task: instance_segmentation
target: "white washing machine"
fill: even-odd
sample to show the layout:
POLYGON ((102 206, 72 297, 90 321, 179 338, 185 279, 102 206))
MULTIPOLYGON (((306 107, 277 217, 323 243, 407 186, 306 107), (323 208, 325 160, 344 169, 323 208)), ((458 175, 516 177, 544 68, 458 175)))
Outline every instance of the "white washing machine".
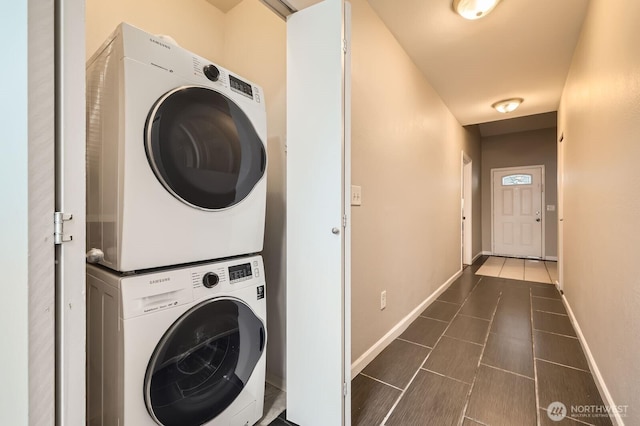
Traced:
POLYGON ((154 425, 175 426, 213 425, 236 426, 254 425, 262 416, 265 380, 266 310, 263 263, 261 256, 250 256, 226 261, 132 275, 117 274, 102 267, 89 265, 87 271, 87 425, 113 425, 136 426, 154 425))
POLYGON ((266 193, 266 114, 262 89, 245 79, 174 44, 164 37, 153 36, 123 22, 87 63, 87 247, 101 250, 104 254, 101 264, 117 271, 132 271, 261 252, 263 246, 266 193))

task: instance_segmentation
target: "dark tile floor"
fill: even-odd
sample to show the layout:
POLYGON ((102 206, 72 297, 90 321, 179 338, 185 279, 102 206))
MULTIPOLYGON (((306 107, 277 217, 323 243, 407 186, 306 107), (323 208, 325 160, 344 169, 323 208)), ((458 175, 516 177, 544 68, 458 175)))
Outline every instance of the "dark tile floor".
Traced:
POLYGON ((427 425, 537 425, 558 424, 547 415, 547 407, 553 402, 562 402, 569 412, 561 424, 576 425, 612 425, 610 419, 571 413, 571 406, 603 405, 584 354, 557 290, 551 285, 499 278, 478 276, 474 274, 484 259, 471 266, 394 341, 352 381, 352 425, 384 425, 394 426, 427 425))

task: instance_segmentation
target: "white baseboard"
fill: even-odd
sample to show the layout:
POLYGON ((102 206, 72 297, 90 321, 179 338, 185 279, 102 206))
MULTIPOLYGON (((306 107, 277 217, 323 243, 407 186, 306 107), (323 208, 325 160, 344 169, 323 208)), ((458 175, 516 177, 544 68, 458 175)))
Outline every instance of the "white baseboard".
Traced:
POLYGON ((479 258, 483 255, 483 252, 480 252, 474 256, 472 260, 472 264, 479 258))
POLYGON ((457 272, 421 303, 412 311, 399 322, 387 333, 356 360, 352 363, 351 370, 351 377, 354 378, 377 356, 395 339, 406 330, 406 329, 424 310, 429 305, 443 293, 456 279, 462 275, 462 269, 457 272))
POLYGON ((280 377, 274 375, 267 372, 266 375, 266 382, 285 392, 286 392, 286 380, 280 377))
POLYGON ((481 255, 491 256, 493 255, 492 251, 483 251, 482 250, 481 255))
POLYGON ((550 261, 556 261, 556 262, 558 261, 558 257, 556 256, 545 256, 545 260, 550 261))
MULTIPOLYGON (((596 385, 603 399, 604 404, 609 407, 617 407, 602 376, 591 351, 568 301, 563 293, 562 299, 569 316, 570 320, 573 325, 580 343, 587 358, 590 369, 594 376, 596 385)), ((618 426, 624 426, 624 422, 620 414, 617 410, 610 410, 613 415, 613 419, 618 426)))

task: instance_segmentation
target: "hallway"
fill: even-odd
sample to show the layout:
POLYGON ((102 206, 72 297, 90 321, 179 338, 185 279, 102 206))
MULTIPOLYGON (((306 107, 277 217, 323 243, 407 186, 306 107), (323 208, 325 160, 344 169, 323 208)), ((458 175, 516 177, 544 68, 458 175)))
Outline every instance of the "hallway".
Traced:
POLYGON ((603 404, 581 347, 557 290, 551 285, 475 275, 486 256, 471 266, 394 341, 352 381, 352 425, 458 425, 518 425, 555 424, 565 414, 574 420, 564 419, 561 424, 611 425, 610 418, 588 411, 603 404), (562 402, 565 412, 553 411, 560 416, 553 422, 545 409, 553 402, 562 402))

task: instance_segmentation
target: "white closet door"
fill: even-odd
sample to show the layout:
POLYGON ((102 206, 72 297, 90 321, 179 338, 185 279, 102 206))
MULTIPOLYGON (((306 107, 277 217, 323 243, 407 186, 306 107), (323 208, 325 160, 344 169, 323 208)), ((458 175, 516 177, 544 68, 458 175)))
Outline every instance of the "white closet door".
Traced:
POLYGON ((349 5, 340 0, 327 0, 289 16, 287 24, 287 419, 305 426, 320 426, 350 424, 350 240, 349 207, 346 188, 350 188, 349 64, 349 5))

